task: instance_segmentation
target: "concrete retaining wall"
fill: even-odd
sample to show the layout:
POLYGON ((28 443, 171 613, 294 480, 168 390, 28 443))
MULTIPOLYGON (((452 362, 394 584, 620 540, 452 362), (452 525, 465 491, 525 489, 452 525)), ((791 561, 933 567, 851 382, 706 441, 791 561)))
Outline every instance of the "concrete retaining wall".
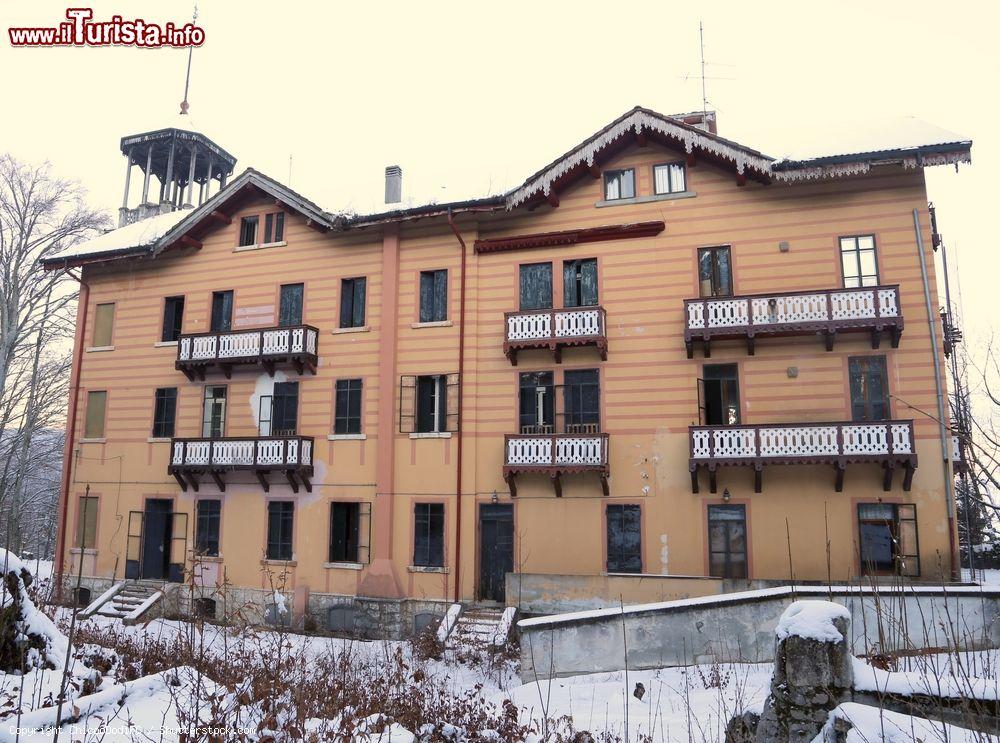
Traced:
POLYGON ((650 574, 626 575, 618 574, 582 575, 524 573, 506 573, 506 597, 508 606, 516 606, 522 614, 549 614, 617 607, 622 601, 627 606, 631 604, 670 601, 723 593, 725 581, 717 578, 674 576, 650 574))
POLYGON ((629 669, 643 669, 720 661, 766 662, 774 660, 774 631, 781 613, 797 598, 828 599, 847 606, 852 616, 850 650, 856 655, 884 651, 958 647, 965 649, 1000 647, 1000 591, 965 586, 935 587, 918 586, 901 588, 819 587, 784 587, 654 604, 626 606, 624 612, 612 609, 564 614, 523 620, 517 624, 521 632, 521 674, 522 680, 622 670, 627 640, 629 669))

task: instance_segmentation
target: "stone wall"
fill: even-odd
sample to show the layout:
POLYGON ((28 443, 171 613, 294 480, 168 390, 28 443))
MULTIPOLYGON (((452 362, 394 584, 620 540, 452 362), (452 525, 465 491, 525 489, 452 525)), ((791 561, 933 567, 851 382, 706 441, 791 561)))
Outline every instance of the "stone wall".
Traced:
POLYGON ((525 619, 517 624, 521 632, 521 679, 529 681, 539 678, 621 670, 624 666, 624 646, 627 639, 629 669, 642 669, 720 661, 766 662, 775 659, 774 630, 783 611, 797 598, 828 598, 847 607, 851 614, 849 649, 857 655, 874 651, 957 646, 966 649, 1000 647, 1000 591, 968 587, 935 587, 915 586, 902 588, 820 587, 787 587, 628 607, 623 611, 612 609, 525 619), (956 637, 948 628, 961 627, 956 637))

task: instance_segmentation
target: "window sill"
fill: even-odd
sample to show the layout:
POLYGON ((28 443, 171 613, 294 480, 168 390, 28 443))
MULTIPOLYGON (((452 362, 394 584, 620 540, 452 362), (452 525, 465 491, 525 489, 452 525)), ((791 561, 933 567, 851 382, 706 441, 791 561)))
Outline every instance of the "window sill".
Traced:
POLYGON ((371 332, 371 327, 366 325, 366 326, 340 328, 333 329, 329 332, 334 335, 358 333, 367 332, 371 332))
POLYGON ((283 560, 263 559, 259 561, 261 565, 267 567, 297 567, 297 560, 294 559, 290 560, 283 560))
POLYGON ((595 207, 599 208, 624 205, 676 200, 695 197, 697 193, 692 191, 683 191, 674 193, 658 194, 621 199, 607 200, 600 200, 595 203, 595 207))
POLYGON ((452 432, 422 432, 420 433, 409 433, 409 439, 450 439, 452 436, 452 432))
POLYGON ((71 554, 79 554, 83 553, 85 555, 97 555, 99 551, 95 548, 86 548, 82 549, 78 547, 73 547, 69 550, 71 554))
POLYGON ((171 438, 167 437, 147 437, 147 443, 171 443, 171 438))
POLYGON ((413 573, 428 573, 445 574, 450 573, 450 568, 442 566, 414 566, 412 565, 407 567, 408 572, 413 573))
POLYGON ((95 443, 96 444, 104 444, 108 440, 104 437, 98 437, 96 438, 82 438, 78 440, 78 443, 83 444, 95 443))
POLYGON ((328 441, 351 440, 367 440, 367 435, 363 433, 358 434, 330 434, 326 437, 328 441))
POLYGON ((363 569, 363 564, 355 562, 327 562, 322 564, 325 569, 339 569, 359 571, 363 569))
POLYGON ((115 345, 111 345, 109 346, 99 346, 89 347, 84 350, 88 353, 99 352, 104 352, 115 351, 115 345))
POLYGON ((221 564, 223 561, 223 555, 197 555, 193 553, 189 553, 189 558, 192 562, 199 563, 217 563, 221 564))
POLYGON ((448 320, 443 321, 423 322, 411 323, 410 327, 414 329, 441 327, 452 327, 453 325, 452 321, 448 320))
POLYGON ((256 243, 251 245, 239 246, 233 249, 233 252, 242 252, 265 249, 279 247, 287 246, 287 241, 278 241, 280 242, 262 243, 256 243))
POLYGON ((153 344, 154 348, 172 347, 176 347, 178 345, 178 341, 160 341, 153 344))

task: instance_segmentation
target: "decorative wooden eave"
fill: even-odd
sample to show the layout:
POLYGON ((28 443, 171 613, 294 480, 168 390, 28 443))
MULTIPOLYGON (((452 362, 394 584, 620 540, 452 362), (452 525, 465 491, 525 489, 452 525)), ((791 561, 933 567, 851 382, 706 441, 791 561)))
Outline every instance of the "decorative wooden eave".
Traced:
POLYGON ((609 225, 599 227, 522 235, 500 238, 488 238, 475 241, 474 248, 476 253, 487 253, 557 246, 566 246, 587 243, 655 236, 665 230, 665 221, 659 220, 628 224, 609 225))

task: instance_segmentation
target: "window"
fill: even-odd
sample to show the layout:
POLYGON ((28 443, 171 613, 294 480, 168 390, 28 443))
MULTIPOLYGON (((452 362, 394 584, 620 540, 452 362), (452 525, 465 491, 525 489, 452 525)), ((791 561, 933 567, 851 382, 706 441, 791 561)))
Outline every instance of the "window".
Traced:
POLYGON ((162 330, 161 341, 166 342, 173 342, 179 340, 182 330, 182 326, 184 303, 184 296, 178 297, 168 297, 165 299, 162 330))
POLYGON ((153 438, 167 438, 174 437, 177 397, 177 388, 158 388, 155 392, 154 417, 152 433, 153 438))
POLYGON ((564 372, 563 402, 565 411, 564 433, 573 434, 591 434, 600 432, 600 391, 598 370, 573 370, 564 372))
POLYGON ((92 391, 88 392, 84 436, 86 438, 102 438, 105 434, 105 427, 107 391, 92 391))
POLYGON ((340 328, 364 327, 365 323, 366 277, 357 277, 359 278, 343 279, 341 283, 340 322, 340 328))
POLYGON ((283 242, 284 212, 278 212, 276 213, 270 213, 265 215, 264 244, 283 242))
POLYGON ((861 569, 863 574, 893 574, 905 576, 919 576, 920 572, 916 517, 916 508, 914 504, 867 503, 858 505, 858 515, 861 569))
POLYGON ((93 347, 108 347, 112 345, 115 308, 115 303, 103 303, 96 306, 95 315, 95 320, 92 343, 93 347))
POLYGON ((444 505, 437 503, 431 504, 418 502, 415 506, 414 517, 415 528, 414 541, 414 566, 444 567, 444 505))
POLYGON ((596 306, 598 302, 597 267, 597 259, 587 259, 585 260, 573 260, 564 262, 564 307, 570 307, 596 306))
POLYGON ((293 522, 294 504, 290 501, 269 501, 268 506, 268 524, 266 558, 270 560, 291 560, 293 556, 293 522))
POLYGON ((699 398, 699 411, 705 425, 736 425, 740 423, 740 406, 738 376, 738 366, 734 364, 704 365, 699 398))
POLYGON ((400 382, 400 433, 419 433, 452 432, 458 430, 458 389, 459 379, 457 374, 440 375, 402 376, 400 382))
POLYGON ((550 309, 552 305, 552 263, 547 263, 520 265, 520 310, 550 309))
POLYGON ((608 505, 606 509, 607 533, 607 573, 640 573, 642 569, 641 538, 641 508, 637 505, 608 505))
POLYGON ((732 288, 731 256, 729 247, 712 247, 698 249, 699 290, 702 297, 732 296, 732 288))
POLYGON ((876 253, 875 240, 873 235, 840 238, 840 244, 843 280, 845 288, 877 286, 879 281, 876 253))
POLYGON ((438 322, 447 320, 447 270, 436 270, 420 272, 420 298, 419 319, 420 323, 429 322, 438 322))
POLYGON ((79 508, 77 518, 76 547, 83 549, 96 549, 96 536, 98 509, 98 498, 93 496, 83 496, 78 499, 79 508))
POLYGON ((271 430, 269 435, 276 436, 292 436, 296 434, 299 388, 298 382, 275 382, 273 388, 273 392, 271 416, 271 430))
POLYGON ((741 505, 709 505, 708 509, 709 551, 709 571, 711 576, 729 579, 744 579, 748 578, 747 561, 747 540, 745 506, 741 505))
POLYGON ((654 190, 656 195, 683 192, 686 190, 686 175, 684 163, 668 163, 670 164, 657 165, 653 167, 654 181, 654 190))
POLYGON ((195 549, 198 555, 207 556, 219 556, 220 523, 221 519, 221 501, 217 499, 203 499, 197 501, 196 511, 195 549))
POLYGON ((231 330, 233 305, 233 290, 213 292, 212 303, 211 325, 210 330, 213 332, 228 332, 231 330))
POLYGON ((330 519, 330 533, 329 562, 347 562, 354 563, 359 562, 359 537, 360 503, 347 503, 335 502, 331 504, 330 519))
POLYGON ((635 178, 634 169, 623 169, 621 170, 612 170, 604 172, 605 200, 614 200, 634 198, 635 194, 635 178))
POLYGON ((553 383, 553 373, 549 371, 521 372, 519 382, 519 414, 520 434, 550 434, 554 432, 554 417, 555 391, 553 383))
POLYGON ((227 390, 226 386, 209 385, 204 388, 202 436, 208 438, 220 438, 224 435, 225 429, 226 405, 227 390))
POLYGON ((241 220, 240 231, 239 246, 251 246, 256 244, 257 240, 257 232, 259 220, 258 215, 243 217, 241 220))
POLYGON ((864 356, 862 357, 851 357, 848 362, 852 412, 852 421, 872 421, 889 419, 890 413, 888 383, 885 356, 864 356))
POLYGON ((303 312, 303 283, 282 285, 280 289, 279 312, 279 325, 284 327, 301 325, 303 312))
POLYGON ((344 379, 336 381, 335 394, 335 411, 334 434, 360 434, 362 430, 362 402, 363 384, 362 379, 344 379))

